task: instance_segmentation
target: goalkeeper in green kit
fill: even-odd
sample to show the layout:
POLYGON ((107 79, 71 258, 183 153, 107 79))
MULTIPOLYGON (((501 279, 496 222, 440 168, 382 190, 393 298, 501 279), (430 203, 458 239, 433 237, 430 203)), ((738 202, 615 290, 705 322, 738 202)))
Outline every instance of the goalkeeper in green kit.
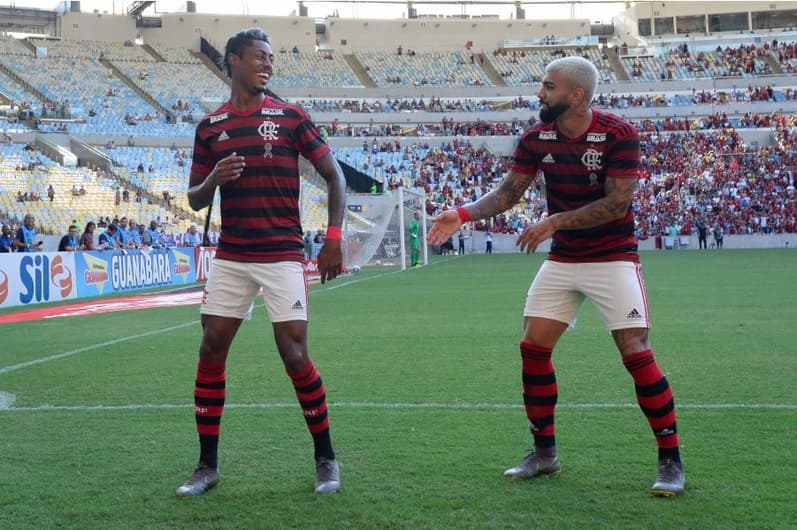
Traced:
POLYGON ((420 228, 418 220, 420 216, 420 214, 416 212, 408 227, 411 256, 411 267, 420 267, 419 259, 420 253, 420 246, 421 244, 419 236, 420 228))

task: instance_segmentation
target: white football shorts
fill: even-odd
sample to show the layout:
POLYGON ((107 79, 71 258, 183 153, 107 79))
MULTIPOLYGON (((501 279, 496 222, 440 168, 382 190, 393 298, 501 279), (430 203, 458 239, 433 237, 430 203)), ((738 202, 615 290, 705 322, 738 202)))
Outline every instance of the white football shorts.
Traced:
POLYGON ((626 261, 582 263, 568 263, 546 260, 539 270, 528 291, 524 312, 524 317, 539 317, 563 322, 574 328, 580 310, 586 298, 591 299, 607 330, 611 331, 619 329, 634 328, 650 328, 650 324, 646 292, 640 264, 626 261))
POLYGON ((286 261, 273 263, 252 263, 215 259, 206 284, 200 310, 201 314, 243 319, 251 319, 254 300, 262 287, 267 314, 272 323, 299 320, 308 321, 308 290, 301 262, 286 261))

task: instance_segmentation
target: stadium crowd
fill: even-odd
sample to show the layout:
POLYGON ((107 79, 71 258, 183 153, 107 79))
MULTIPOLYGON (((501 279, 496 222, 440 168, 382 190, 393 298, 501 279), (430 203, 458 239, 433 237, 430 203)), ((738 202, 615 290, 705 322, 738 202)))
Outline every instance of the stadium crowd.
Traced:
MULTIPOLYGON (((676 232, 690 233, 698 219, 722 226, 727 234, 796 232, 794 198, 797 115, 778 112, 735 115, 722 109, 755 102, 791 103, 797 99, 797 89, 788 86, 774 87, 753 76, 770 71, 770 64, 785 73, 797 73, 797 42, 766 40, 761 44, 692 49, 684 44, 651 59, 669 79, 712 76, 745 76, 744 86, 726 90, 698 90, 654 93, 596 94, 594 106, 605 109, 657 108, 672 109, 672 115, 633 122, 642 134, 643 155, 640 188, 636 204, 640 237, 676 232), (744 146, 736 130, 748 128, 773 128, 778 144, 768 147, 744 146), (714 111, 711 115, 686 117, 689 106, 712 105, 714 111)), ((508 171, 512 161, 475 145, 479 136, 517 136, 534 123, 535 117, 495 121, 491 119, 457 119, 457 114, 528 110, 540 109, 535 95, 499 98, 392 98, 306 99, 292 100, 312 113, 324 136, 365 136, 364 157, 356 167, 383 180, 386 187, 417 186, 425 189, 429 214, 476 199, 494 187, 508 171), (330 121, 328 112, 383 114, 367 125, 341 124, 341 115, 330 121), (441 118, 432 122, 385 123, 390 112, 404 116, 425 112, 442 114, 441 118), (454 136, 459 139, 430 147, 433 137, 454 136), (384 136, 401 137, 404 146, 395 138, 388 140, 384 136)), ((555 41, 546 42, 552 49, 493 53, 513 67, 544 66, 544 61, 568 54, 578 54, 596 62, 599 69, 606 69, 607 54, 620 48, 583 49, 559 47, 555 41)), ((546 214, 542 184, 535 184, 516 208, 494 220, 493 231, 516 232, 546 214)), ((119 131, 129 134, 123 123, 163 121, 159 112, 139 114, 127 109, 117 117, 119 131)), ((69 99, 53 99, 44 105, 43 114, 67 117, 71 112, 69 99)), ((86 124, 40 121, 38 125, 44 131, 75 133, 86 124)), ((29 157, 6 169, 18 172, 47 171, 36 157, 29 157)), ((36 202, 45 197, 41 190, 16 191, 12 198, 15 203, 36 202)), ((184 97, 174 96, 170 110, 180 113, 191 107, 184 97)), ((130 200, 123 182, 115 195, 115 205, 130 200)), ((121 88, 109 87, 104 94, 103 107, 108 106, 121 88)), ((29 111, 33 104, 11 100, 8 109, 29 111)), ((95 218, 112 224, 116 213, 110 210, 95 218)), ((191 156, 174 148, 179 167, 191 156)), ((149 190, 156 195, 163 193, 165 207, 170 207, 170 192, 149 190)), ((623 57, 625 67, 633 74, 634 60, 623 57)), ((2 144, 10 144, 13 138, 4 130, 2 144)), ((142 190, 135 185, 137 203, 142 200, 142 190)), ((73 186, 72 195, 79 197, 86 193, 73 186)), ((166 218, 155 221, 168 231, 166 218)), ((135 146, 132 134, 128 135, 128 147, 135 146)), ((115 175, 98 175, 98 179, 114 179, 115 175)), ((88 121, 96 111, 89 105, 88 121)), ((141 162, 135 173, 145 174, 141 162)), ((157 173, 150 163, 147 175, 157 173)), ((518 93, 531 91, 518 85, 518 93)), ((109 138, 108 150, 116 146, 109 138)), ((5 219, 13 227, 16 219, 5 219)), ((644 60, 636 61, 641 71, 644 60)))
MULTIPOLYGON (((539 106, 536 97, 518 96, 512 99, 430 98, 427 102, 424 98, 362 99, 298 99, 292 101, 312 113, 337 112, 368 113, 417 112, 435 112, 439 113, 462 112, 488 112, 523 109, 538 110, 539 106)), ((724 105, 745 102, 776 101, 797 101, 797 91, 790 87, 776 88, 769 85, 758 85, 750 84, 746 87, 729 90, 693 90, 689 92, 659 93, 597 94, 594 105, 599 108, 611 109, 664 107, 678 107, 701 104, 724 105)))
MULTIPOLYGON (((776 143, 770 147, 746 146, 736 129, 724 117, 717 115, 701 125, 697 121, 664 119, 659 124, 647 121, 640 124, 642 153, 640 171, 641 184, 634 205, 637 214, 638 234, 641 238, 674 233, 687 235, 695 231, 698 218, 712 226, 720 224, 726 234, 795 233, 797 229, 797 211, 795 191, 797 174, 797 115, 745 116, 741 120, 745 125, 774 127, 776 143)), ((460 135, 457 139, 431 146, 425 137, 403 145, 397 140, 365 141, 362 149, 371 168, 380 168, 387 189, 408 186, 424 189, 427 199, 426 212, 432 215, 477 199, 495 187, 511 167, 511 158, 497 155, 485 147, 476 147, 468 136, 492 134, 519 134, 524 125, 516 121, 505 126, 485 122, 467 126, 444 118, 439 130, 440 134, 460 135), (394 155, 393 162, 384 162, 384 154, 394 155), (400 162, 395 162, 395 154, 400 154, 400 162)), ((490 230, 499 233, 518 233, 529 223, 538 221, 545 213, 545 201, 542 183, 537 181, 514 209, 494 219, 490 230)), ((158 219, 158 226, 168 232, 170 222, 158 219)), ((113 214, 96 217, 115 225, 113 214)), ((11 227, 15 227, 15 219, 4 219, 11 227)), ((478 225, 476 229, 486 229, 487 225, 478 225)))
MULTIPOLYGON (((746 146, 734 128, 726 127, 707 132, 688 129, 674 133, 642 132, 641 140, 640 188, 634 202, 640 239, 667 234, 689 235, 696 231, 698 220, 711 226, 721 226, 725 234, 797 233, 797 197, 794 190, 797 177, 797 135, 792 117, 790 126, 777 125, 777 145, 766 147, 746 146)), ((413 156, 414 149, 405 148, 401 169, 408 178, 402 178, 399 168, 388 167, 385 172, 389 189, 407 185, 424 189, 427 198, 426 209, 429 216, 474 201, 495 187, 511 167, 511 158, 493 154, 488 149, 475 147, 468 139, 458 139, 433 148, 425 143, 417 146, 426 154, 422 157, 413 156)), ((490 230, 500 233, 518 233, 529 223, 538 221, 545 213, 545 201, 542 183, 538 180, 514 209, 494 219, 490 230)), ((487 224, 479 224, 476 229, 488 229, 487 224)))
MULTIPOLYGON (((371 124, 357 128, 350 125, 342 126, 336 121, 328 123, 319 123, 323 136, 346 136, 379 137, 389 136, 412 137, 465 136, 500 136, 517 135, 537 121, 533 116, 527 120, 515 118, 508 122, 498 122, 485 120, 467 121, 457 121, 452 117, 443 116, 439 123, 420 123, 413 126, 399 126, 391 124, 371 124)), ((777 125, 790 127, 794 126, 797 115, 777 112, 769 114, 747 113, 739 117, 733 117, 723 112, 716 112, 709 115, 690 118, 665 117, 657 119, 630 120, 639 130, 648 132, 663 131, 707 130, 732 127, 737 129, 758 128, 768 128, 777 125)))

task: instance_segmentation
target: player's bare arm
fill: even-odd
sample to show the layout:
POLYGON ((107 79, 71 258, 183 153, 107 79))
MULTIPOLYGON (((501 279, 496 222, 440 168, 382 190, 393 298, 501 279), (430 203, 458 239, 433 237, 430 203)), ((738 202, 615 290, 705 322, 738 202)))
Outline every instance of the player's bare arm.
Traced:
POLYGON ((520 199, 525 191, 533 181, 535 179, 535 175, 521 173, 511 171, 503 180, 497 189, 485 195, 480 199, 471 204, 466 207, 472 219, 485 219, 499 214, 514 206, 520 199))
POLYGON ((607 177, 605 185, 605 197, 576 210, 555 214, 547 219, 553 224, 554 230, 591 228, 623 217, 631 204, 638 180, 629 178, 620 179, 607 177))
POLYGON ((216 187, 223 185, 228 182, 239 178, 245 166, 244 157, 236 155, 238 153, 233 153, 228 156, 218 161, 213 170, 206 176, 191 170, 189 181, 189 186, 187 193, 189 204, 193 210, 197 211, 207 206, 212 202, 216 187))
MULTIPOLYGON (((506 176, 497 189, 492 191, 473 203, 465 206, 472 220, 488 218, 506 211, 517 203, 529 185, 533 182, 535 175, 529 175, 512 171, 506 176)), ((447 211, 433 219, 433 225, 427 237, 428 242, 433 245, 438 245, 443 243, 461 227, 462 223, 460 218, 456 211, 447 211)))
POLYGON ((527 253, 533 252, 539 244, 551 237, 557 230, 580 229, 591 228, 620 218, 625 215, 631 203, 637 184, 636 179, 625 178, 627 179, 607 178, 605 185, 605 197, 575 210, 557 213, 536 224, 527 227, 518 239, 517 244, 521 250, 527 253))
POLYGON ((328 193, 328 226, 342 226, 345 205, 345 187, 346 185, 342 170, 332 154, 330 153, 318 160, 315 164, 315 168, 327 183, 328 193))
MULTIPOLYGON (((315 164, 315 168, 327 183, 328 191, 328 226, 342 227, 345 204, 345 179, 339 165, 331 153, 318 160, 315 164)), ((322 284, 329 280, 333 279, 341 273, 343 257, 340 240, 326 239, 318 257, 318 267, 322 284)))

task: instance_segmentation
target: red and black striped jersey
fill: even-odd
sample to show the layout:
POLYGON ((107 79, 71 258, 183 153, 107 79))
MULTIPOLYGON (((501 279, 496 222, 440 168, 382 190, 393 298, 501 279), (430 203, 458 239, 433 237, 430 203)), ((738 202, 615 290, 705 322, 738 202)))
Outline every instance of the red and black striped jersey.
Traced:
POLYGON ((255 262, 304 261, 303 234, 299 211, 300 183, 298 155, 302 155, 313 163, 331 152, 307 113, 301 108, 267 96, 257 109, 242 113, 228 102, 201 120, 197 127, 194 144, 192 171, 207 176, 219 161, 234 152, 245 157, 245 168, 239 178, 220 187, 222 224, 217 253, 217 257, 234 261, 255 262))
MULTIPOLYGON (((620 117, 594 109, 592 123, 584 134, 576 138, 569 138, 559 131, 556 122, 535 124, 521 136, 514 155, 513 171, 525 174, 543 174, 548 212, 551 215, 580 208, 605 196, 605 183, 607 178, 638 179, 639 154, 639 135, 635 127, 620 117)), ((630 204, 628 210, 622 218, 592 228, 575 230, 560 230, 554 233, 549 259, 572 262, 615 261, 638 261, 637 246, 633 214, 630 204)))

